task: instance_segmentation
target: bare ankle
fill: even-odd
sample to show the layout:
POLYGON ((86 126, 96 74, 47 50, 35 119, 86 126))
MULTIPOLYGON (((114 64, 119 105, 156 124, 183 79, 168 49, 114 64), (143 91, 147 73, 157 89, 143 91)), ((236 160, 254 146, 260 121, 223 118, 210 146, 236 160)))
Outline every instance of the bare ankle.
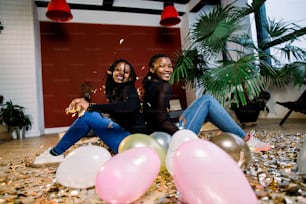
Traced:
POLYGON ((244 139, 245 143, 246 142, 250 139, 250 134, 247 134, 244 139))

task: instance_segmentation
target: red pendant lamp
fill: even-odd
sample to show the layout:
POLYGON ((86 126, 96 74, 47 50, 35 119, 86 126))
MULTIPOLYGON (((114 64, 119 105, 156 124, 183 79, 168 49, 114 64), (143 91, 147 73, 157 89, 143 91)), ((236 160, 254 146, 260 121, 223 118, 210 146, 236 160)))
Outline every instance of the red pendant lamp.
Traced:
POLYGON ((173 26, 177 24, 181 21, 179 17, 178 13, 175 8, 173 4, 174 3, 164 3, 164 10, 162 12, 161 17, 160 24, 164 26, 173 26))
POLYGON ((71 13, 69 5, 66 2, 66 0, 51 0, 48 5, 46 16, 50 19, 59 22, 66 22, 72 19, 73 17, 71 13))

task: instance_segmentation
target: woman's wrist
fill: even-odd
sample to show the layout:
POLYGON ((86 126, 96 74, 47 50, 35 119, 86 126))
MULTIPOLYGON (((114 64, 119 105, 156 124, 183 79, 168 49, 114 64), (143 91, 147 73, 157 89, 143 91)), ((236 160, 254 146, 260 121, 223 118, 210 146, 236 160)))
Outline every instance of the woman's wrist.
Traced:
POLYGON ((93 110, 93 105, 95 105, 95 103, 89 103, 89 105, 86 111, 88 112, 92 112, 93 110))

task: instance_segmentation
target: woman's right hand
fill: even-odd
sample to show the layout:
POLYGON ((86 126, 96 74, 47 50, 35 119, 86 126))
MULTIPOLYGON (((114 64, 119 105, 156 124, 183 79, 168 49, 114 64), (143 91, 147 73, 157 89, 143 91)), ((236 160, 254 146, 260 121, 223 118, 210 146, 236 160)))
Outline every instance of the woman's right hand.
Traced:
POLYGON ((79 118, 80 117, 85 113, 85 112, 89 106, 89 103, 83 98, 75 98, 77 99, 73 99, 69 105, 69 107, 65 109, 67 115, 68 114, 70 113, 74 115, 71 116, 74 117, 77 113, 79 118))
POLYGON ((87 110, 88 106, 89 108, 89 103, 84 99, 86 98, 75 98, 77 99, 73 99, 70 104, 69 107, 73 107, 71 108, 76 109, 87 110))

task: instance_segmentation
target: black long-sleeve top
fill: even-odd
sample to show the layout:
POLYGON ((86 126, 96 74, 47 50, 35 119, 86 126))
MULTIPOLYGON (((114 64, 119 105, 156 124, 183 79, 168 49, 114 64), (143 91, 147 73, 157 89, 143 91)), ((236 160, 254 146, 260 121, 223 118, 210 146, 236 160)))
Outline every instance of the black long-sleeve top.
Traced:
POLYGON ((147 130, 141 110, 140 101, 138 96, 137 91, 133 84, 129 84, 131 85, 126 85, 118 88, 122 89, 119 93, 122 93, 119 100, 105 104, 96 104, 92 105, 91 110, 92 111, 109 114, 109 116, 112 120, 131 133, 131 134, 136 133, 142 133, 146 134, 147 130))
POLYGON ((156 131, 160 131, 165 132, 172 135, 179 129, 170 119, 169 113, 170 109, 170 100, 172 92, 172 85, 165 81, 158 79, 145 79, 144 83, 145 93, 143 99, 144 99, 143 104, 143 111, 145 120, 147 123, 149 133, 156 131))

